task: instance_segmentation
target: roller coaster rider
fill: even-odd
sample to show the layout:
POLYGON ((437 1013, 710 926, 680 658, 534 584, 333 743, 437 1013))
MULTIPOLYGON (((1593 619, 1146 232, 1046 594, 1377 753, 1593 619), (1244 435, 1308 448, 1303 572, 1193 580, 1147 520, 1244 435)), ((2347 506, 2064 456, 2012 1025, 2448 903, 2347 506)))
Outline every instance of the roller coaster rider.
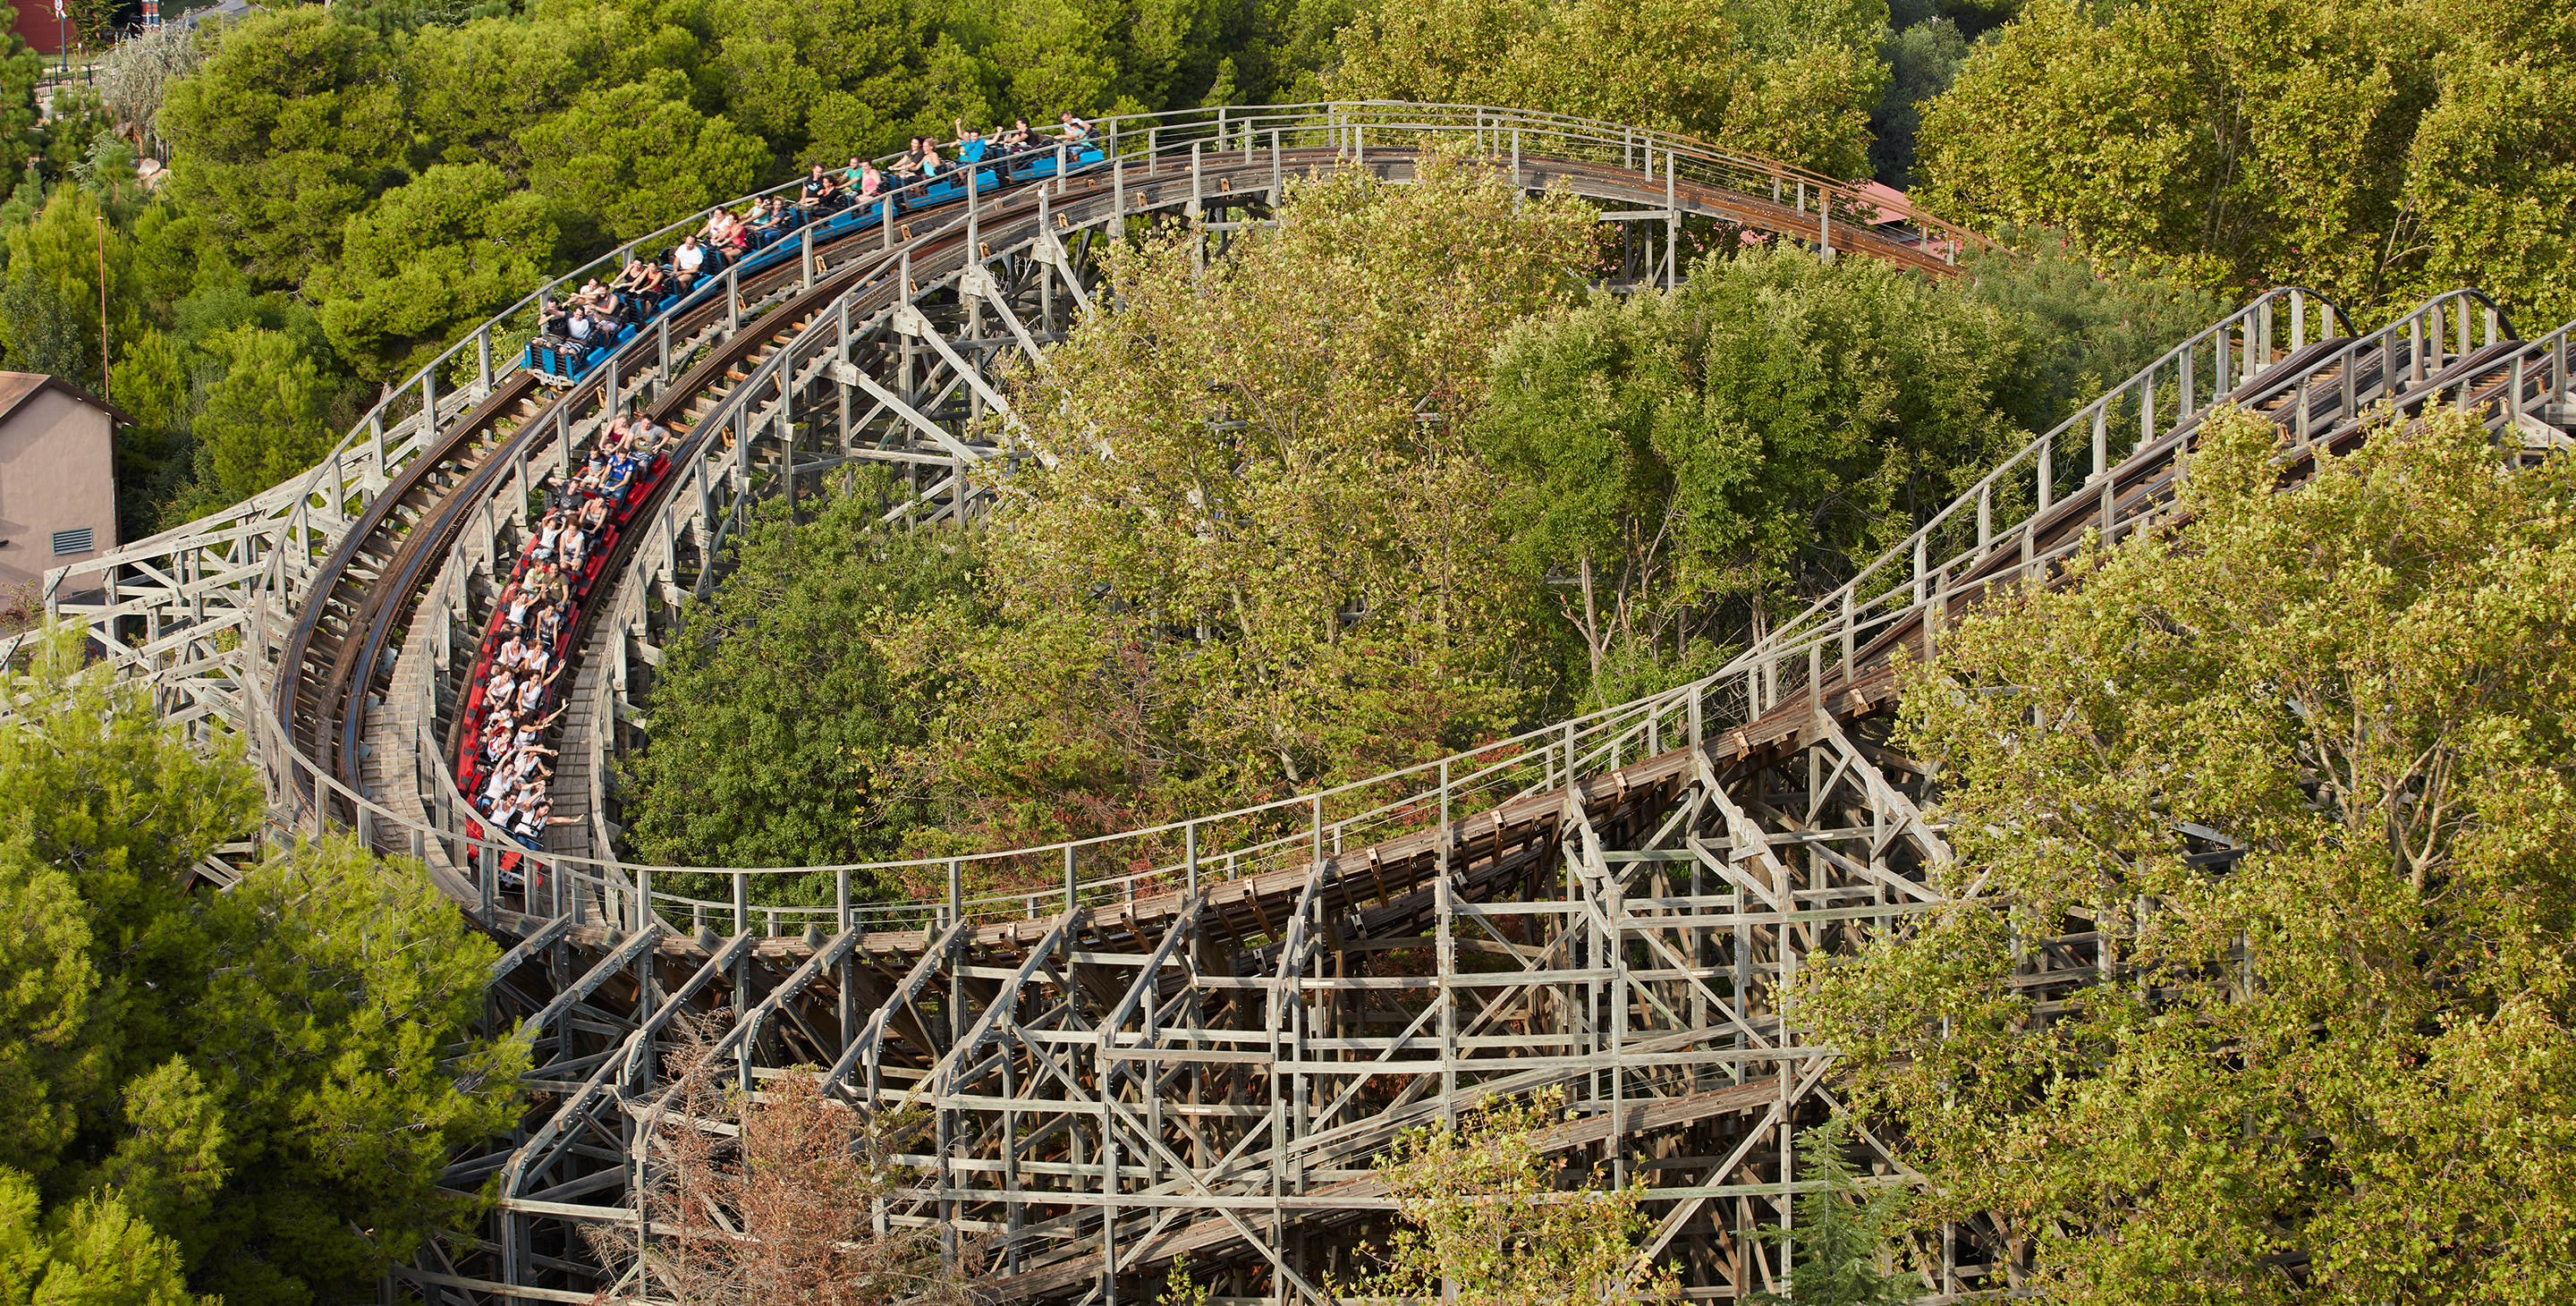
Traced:
MULTIPOLYGON (((546 826, 578 821, 553 816, 545 782, 553 773, 545 732, 565 712, 554 688, 573 657, 568 641, 610 554, 642 500, 668 475, 678 442, 669 431, 633 412, 614 411, 562 469, 544 476, 544 508, 528 526, 524 548, 486 632, 481 663, 470 673, 456 780, 499 836, 540 851, 546 826)), ((1090 124, 1066 112, 1062 139, 1034 132, 1025 118, 990 133, 957 123, 952 167, 935 137, 915 137, 905 154, 882 172, 871 160, 853 157, 844 172, 813 163, 794 194, 764 194, 740 212, 720 207, 658 258, 636 250, 610 275, 539 303, 540 338, 528 347, 525 363, 549 384, 572 385, 650 322, 707 293, 711 276, 764 267, 787 255, 775 248, 792 232, 831 223, 834 233, 889 220, 897 213, 960 201, 974 192, 1106 162, 1104 152, 1089 144, 1090 124)), ((515 852, 502 860, 501 879, 515 889, 526 884, 515 852)))
POLYGON ((800 206, 806 210, 806 216, 810 220, 838 210, 846 205, 838 184, 822 164, 818 162, 811 165, 809 175, 801 188, 800 206))
POLYGON ((747 272, 779 256, 772 252, 789 234, 830 223, 832 236, 918 209, 959 202, 970 193, 1053 176, 1057 169, 1090 168, 1106 161, 1089 122, 1068 111, 1059 115, 1062 135, 1037 133, 1023 117, 1006 130, 969 129, 957 118, 953 163, 935 136, 913 136, 906 151, 882 171, 869 159, 854 157, 839 171, 813 161, 793 196, 774 194, 753 200, 743 213, 719 207, 659 258, 633 251, 606 287, 576 303, 541 303, 539 331, 523 360, 545 385, 570 385, 599 365, 646 324, 706 292, 709 278, 738 267, 747 272))
POLYGON ((898 187, 909 185, 926 178, 923 156, 925 139, 917 136, 911 138, 904 154, 898 157, 889 167, 888 171, 893 176, 898 187))
POLYGON ((682 292, 693 289, 697 278, 703 271, 707 253, 698 243, 693 233, 684 238, 673 251, 672 260, 675 278, 682 292))

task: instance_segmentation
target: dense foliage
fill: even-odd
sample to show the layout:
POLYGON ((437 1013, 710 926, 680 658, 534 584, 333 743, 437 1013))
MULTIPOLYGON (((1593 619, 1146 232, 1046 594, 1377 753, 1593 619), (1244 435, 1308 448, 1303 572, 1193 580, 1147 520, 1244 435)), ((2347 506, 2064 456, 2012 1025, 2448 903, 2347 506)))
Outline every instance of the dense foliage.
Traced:
POLYGON ((2576 313, 2576 136, 2570 130, 2576 56, 2563 14, 2534 6, 2443 0, 2345 0, 2286 6, 2237 0, 2159 0, 2107 6, 2039 0, 1971 55, 1955 89, 1925 111, 1921 165, 1933 204, 1968 222, 2044 223, 2068 228, 2105 253, 2166 260, 2209 287, 2307 283, 2363 309, 2408 303, 2463 284, 2485 287, 2548 326, 2576 313))
POLYGON ((259 791, 233 752, 200 753, 159 724, 140 688, 76 675, 81 643, 66 631, 0 687, 20 702, 20 723, 0 736, 0 1030, 0 1302, 179 1302, 200 1291, 247 1303, 344 1299, 463 1211, 437 1178, 456 1146, 504 1130, 515 1118, 519 1046, 473 1037, 484 972, 497 954, 411 864, 382 864, 354 844, 333 839, 274 854, 221 896, 186 890, 191 869, 219 846, 252 832, 259 791))
MULTIPOLYGON (((1559 198, 1521 205, 1481 165, 1451 160, 1402 187, 1351 171, 1302 188, 1278 230, 1241 233, 1227 257, 1202 267, 1194 232, 1172 228, 1113 255, 1108 275, 1121 309, 1089 320, 1018 385, 1025 426, 1004 433, 1041 455, 1006 483, 988 531, 925 542, 879 526, 874 487, 755 525, 711 602, 692 609, 649 697, 649 742, 626 778, 638 849, 683 865, 807 865, 944 854, 1113 830, 1353 780, 1512 733, 1577 703, 1610 704, 1706 670, 1784 611, 1803 605, 2108 378, 2124 375, 2215 314, 2215 301, 2144 277, 2107 279, 2060 248, 1977 259, 1972 277, 1936 283, 1868 262, 1759 251, 1704 261, 1681 289, 1616 297, 1581 289, 1595 251, 1585 209, 1559 198)), ((756 893, 810 898, 819 887, 761 876, 756 893)))
MULTIPOLYGON (((929 732, 919 700, 897 693, 897 672, 868 637, 941 601, 980 604, 973 571, 980 539, 964 532, 909 530, 881 525, 883 482, 871 480, 838 490, 800 520, 780 500, 765 504, 736 549, 732 578, 689 612, 682 633, 665 651, 647 717, 655 744, 631 764, 628 839, 637 855, 669 864, 716 866, 811 865, 889 858, 900 850, 905 834, 933 814, 892 775, 901 750, 923 744, 929 732)), ((763 876, 762 890, 820 902, 832 885, 773 884, 763 876)))
POLYGON ((1864 1101, 1912 1142, 1911 1161, 1934 1182, 1925 1220, 1984 1210, 2034 1250, 2050 1299, 2072 1303, 2557 1302, 2571 1293, 2568 1158, 2576 1138, 2576 1002, 2567 940, 2576 924, 2576 747, 2568 736, 2576 507, 2563 464, 2506 476, 2476 421, 2444 414, 2417 426, 2386 425, 2358 452, 2283 493, 2272 425, 2245 417, 2213 422, 2183 484, 2190 530, 2083 558, 2071 587, 2001 599, 1944 634, 1940 660, 1909 675, 1902 748, 1941 767, 1958 880, 1985 879, 1986 893, 1825 971, 1805 1012, 1850 1057, 1864 1101), (2032 939, 2098 933, 2107 972, 2052 1013, 2011 980, 2032 939), (2214 831, 2239 854, 2207 858, 2188 830, 2214 831))
POLYGON ((1906 176, 1921 101, 1948 84, 1960 36, 1992 20, 1973 5, 1939 12, 1912 0, 1893 18, 1877 0, 1766 4, 1657 0, 1661 6, 1444 0, 1427 8, 1344 0, 984 0, 935 6, 916 0, 343 0, 123 40, 110 54, 96 90, 59 93, 41 122, 33 93, 39 60, 12 36, 0 50, 0 143, 41 161, 0 208, 0 226, 42 226, 29 267, 0 283, 0 362, 100 389, 139 421, 120 435, 121 532, 130 539, 232 502, 306 468, 394 382, 549 276, 685 214, 816 162, 882 152, 955 123, 1362 96, 1475 99, 1669 126, 1847 175, 1906 176), (172 167, 147 190, 136 183, 136 146, 164 140, 172 167), (107 217, 108 321, 99 316, 96 217, 107 217))
POLYGON ((1434 159, 1414 185, 1392 186, 1352 169, 1300 189, 1281 228, 1243 233, 1229 259, 1200 271, 1192 232, 1152 240, 1113 259, 1109 279, 1121 308, 1091 320, 1019 388, 1027 441, 1048 465, 1005 483, 983 579, 1000 621, 968 630, 930 621, 905 641, 920 666, 941 670, 953 686, 924 773, 1002 836, 1052 790, 1089 789, 1118 806, 1245 801, 1442 754, 1517 719, 1533 687, 1521 652, 1528 610, 1483 522, 1492 484, 1461 436, 1482 401, 1485 350, 1510 321, 1570 303, 1591 248, 1591 210, 1561 197, 1516 205, 1510 187, 1481 165, 1434 159), (1104 734, 1103 700, 1132 705, 1133 727, 1104 734), (1074 772, 1030 785, 1039 759, 1074 772))
POLYGON ((1830 266, 1801 251, 1780 251, 1703 264, 1678 292, 1595 301, 1567 316, 1529 321, 1496 349, 1496 399, 1477 424, 1479 450, 1498 472, 1501 526, 1523 574, 1573 574, 1565 617, 1586 646, 1597 702, 1613 702, 1712 667, 1725 645, 1713 636, 1752 629, 1785 601, 1827 585, 1851 553, 1874 554, 2020 438, 1998 404, 2017 354, 2016 323, 1988 304, 1910 274, 1857 260, 1830 266))
POLYGON ((2109 278, 2036 232, 2028 255, 1996 253, 1970 260, 1971 279, 1937 284, 1857 259, 1829 265, 1790 250, 1703 262, 1676 292, 1596 299, 1564 315, 1528 319, 1503 338, 1493 355, 1493 398, 1474 424, 1476 449, 1496 474, 1498 526, 1520 575, 1558 581, 1560 632, 1579 639, 1588 668, 1588 698, 1603 707, 1712 669, 1725 653, 1848 575, 1851 565, 1901 538, 2001 456, 2220 313, 2218 301, 2144 277, 2109 278))
POLYGON ((1456 1119, 1405 1131, 1375 1169, 1396 1207, 1396 1227, 1382 1245, 1360 1248, 1366 1269, 1352 1284, 1330 1284, 1333 1295, 1447 1301, 1467 1306, 1551 1306, 1556 1303, 1612 1301, 1666 1305, 1684 1300, 1669 1270, 1645 1271, 1636 1266, 1638 1245, 1653 1229, 1641 1207, 1647 1188, 1642 1176, 1621 1187, 1599 1172, 1586 1175, 1549 1156, 1548 1135, 1574 1120, 1559 1090, 1541 1090, 1525 1100, 1491 1100, 1456 1119))
POLYGON ((1375 6, 1342 32, 1333 91, 1350 97, 1519 106, 1676 131, 1843 176, 1867 173, 1870 142, 1866 126, 1888 80, 1877 50, 1888 19, 1884 0, 1817 0, 1761 5, 1714 0, 1580 0, 1498 3, 1494 0, 1426 0, 1375 6))

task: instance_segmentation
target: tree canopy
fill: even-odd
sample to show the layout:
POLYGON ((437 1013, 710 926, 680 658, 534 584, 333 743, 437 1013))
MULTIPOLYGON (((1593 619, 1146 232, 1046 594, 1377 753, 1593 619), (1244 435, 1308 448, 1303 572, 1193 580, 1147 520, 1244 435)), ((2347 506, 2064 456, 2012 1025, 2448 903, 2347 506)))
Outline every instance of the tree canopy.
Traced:
POLYGON ((2363 446, 2284 491, 2273 426, 2242 415, 2212 421, 2182 483, 2189 530, 2084 555, 2060 588, 2009 593, 1944 632, 1939 659, 1907 674, 1900 748, 1941 768, 1958 889, 1982 877, 1988 890, 1819 972, 1805 1012, 1854 1066, 1863 1102, 1905 1139, 1932 1188, 1923 1219, 1987 1210, 2034 1250, 2043 1292, 2066 1303, 2549 1302, 2569 1294, 2568 1145, 2576 1135, 2568 935, 2576 920, 2568 662, 2576 505, 2562 462, 2507 475, 2475 419, 2446 413, 2417 424, 2383 423, 2363 446), (2073 933, 2099 935, 2103 974, 2046 1012, 2011 981, 2025 940, 2073 933))
POLYGON ((2109 7, 2038 0, 1971 54, 1955 88, 1924 110, 1920 165, 1933 206, 1967 222, 2059 225, 2104 254, 2163 260, 2206 287, 2306 283, 2363 310, 2406 304, 2464 283, 2482 286, 2554 323, 2576 312, 2575 137, 2569 134, 2570 54, 2558 20, 2524 7, 2443 0, 2346 0, 2286 7, 2235 0, 2159 0, 2109 7))
POLYGON ((1527 0, 1431 0, 1427 3, 1377 6, 1360 14, 1339 36, 1341 63, 1327 81, 1335 94, 1349 97, 1518 106, 1680 132, 1842 176, 1866 174, 1870 147, 1867 123, 1888 81, 1877 47, 1888 17, 1884 0, 1780 0, 1770 3, 1729 3, 1724 0, 1527 0))
MULTIPOLYGON (((980 541, 965 532, 914 531, 882 524, 883 483, 874 479, 830 494, 819 511, 800 521, 782 500, 766 504, 731 556, 732 574, 707 600, 691 607, 658 672, 647 713, 653 743, 630 766, 629 844, 642 856, 678 865, 744 866, 825 864, 886 858, 899 854, 905 833, 931 815, 894 775, 901 752, 928 737, 918 703, 895 693, 896 672, 868 636, 944 600, 979 604, 974 574, 980 541)), ((813 899, 832 888, 762 879, 762 891, 813 899)))
POLYGON ((1972 255, 1969 280, 1936 283, 1859 259, 1826 264, 1792 249, 1703 260, 1677 290, 1597 297, 1566 314, 1525 319, 1494 348, 1491 399, 1470 426, 1478 455, 1498 473, 1497 509, 1512 563, 1525 577, 1554 579, 1562 619, 1585 648, 1593 703, 1604 706, 1702 674, 1774 619, 1838 585, 1857 564, 1905 535, 2003 455, 2222 312, 2218 300, 2135 273, 2108 279, 2041 233, 2028 233, 2032 252, 1972 255))
POLYGON ((275 853, 220 897, 187 888, 197 863, 252 830, 260 795, 235 746, 200 752, 158 721, 140 687, 80 674, 79 632, 63 630, 0 687, 20 703, 18 722, 0 735, 0 953, 0 1157, 0 1302, 179 1302, 205 1291, 239 1302, 341 1299, 463 1212, 437 1181, 454 1148, 505 1129, 516 1116, 520 1046, 475 1035, 484 973, 497 955, 411 863, 383 863, 345 838, 275 853))
POLYGON ((992 835, 1114 820, 1176 800, 1226 804, 1437 755, 1512 722, 1532 693, 1519 652, 1530 600, 1508 576, 1485 517, 1493 483, 1462 437, 1483 396, 1488 342, 1517 317, 1570 303, 1591 253, 1589 208, 1556 196, 1521 206, 1488 167, 1436 158, 1406 187, 1350 169, 1298 189, 1279 229, 1241 232, 1229 258, 1201 267, 1194 232, 1178 229, 1113 254, 1108 276, 1120 310, 1093 318, 1017 387, 1026 443, 1043 462, 1003 483, 981 580, 997 622, 972 624, 947 604, 893 638, 904 660, 941 686, 934 737, 918 756, 920 782, 949 794, 992 835), (1066 789, 1106 804, 1085 812, 1039 816, 1066 789))

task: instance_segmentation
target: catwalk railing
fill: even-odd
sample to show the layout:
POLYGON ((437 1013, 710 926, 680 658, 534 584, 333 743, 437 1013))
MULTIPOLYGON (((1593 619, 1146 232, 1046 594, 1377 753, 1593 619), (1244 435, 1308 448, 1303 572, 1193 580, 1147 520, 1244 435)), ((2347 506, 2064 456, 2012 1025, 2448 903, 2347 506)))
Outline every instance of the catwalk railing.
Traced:
MULTIPOLYGON (((278 553, 281 575, 265 579, 266 590, 291 593, 295 576, 329 550, 326 545, 397 467, 418 453, 429 428, 420 415, 448 416, 485 397, 535 330, 540 303, 591 277, 614 273, 637 252, 653 250, 703 226, 713 212, 796 189, 793 181, 721 203, 642 234, 526 294, 395 386, 309 473, 220 512, 116 549, 91 562, 48 572, 44 596, 49 610, 98 624, 113 657, 148 670, 163 649, 129 647, 109 625, 119 617, 155 617, 149 607, 122 607, 112 595, 120 567, 199 594, 243 584, 244 570, 278 553), (105 572, 112 597, 106 603, 70 602, 61 591, 65 578, 105 572), (167 565, 188 552, 220 551, 230 545, 264 545, 213 570, 167 565)), ((1095 125, 1114 158, 1180 166, 1182 155, 1323 145, 1341 148, 1363 163, 1372 142, 1442 140, 1496 161, 1550 158, 1612 164, 1652 179, 1682 177, 1786 204, 1829 246, 1836 220, 1857 233, 1876 220, 1901 219, 1932 243, 1953 250, 1983 243, 1982 237, 1908 209, 1898 214, 1846 184, 1778 162, 1727 150, 1684 136, 1562 116, 1487 107, 1365 102, 1339 102, 1246 109, 1216 109, 1111 117, 1095 125)), ((889 211, 884 239, 891 245, 897 224, 889 211)))
MULTIPOLYGON (((748 877, 823 870, 844 887, 834 902, 758 909, 769 928, 785 934, 848 920, 914 930, 935 918, 1005 921, 1081 903, 1110 904, 1167 886, 1293 868, 1338 850, 1414 830, 1686 741, 1699 742, 1711 725, 1742 723, 1807 686, 1832 683, 1888 625, 1948 590, 1951 575, 2019 539, 2036 567, 2075 546, 2032 544, 2034 523, 2071 493, 2105 483, 2109 471, 2254 375, 2332 335, 2339 310, 2305 291, 2275 291, 2195 336, 2018 453, 1858 577, 1703 683, 1526 733, 1433 763, 1209 817, 1039 847, 955 857, 802 868, 659 867, 613 859, 531 854, 548 901, 579 918, 637 926, 646 899, 665 920, 695 924, 745 913, 748 877), (1042 876, 1058 886, 1044 895, 1019 891, 970 899, 925 895, 898 904, 839 898, 874 883, 957 884, 971 872, 998 871, 1020 884, 1042 876), (673 873, 726 876, 737 882, 725 899, 673 894, 652 886, 673 873), (2090 458, 2061 460, 2057 450, 2071 443, 2090 458)), ((2404 354, 2418 378, 2434 376, 2428 345, 2461 357, 2500 338, 2494 306, 2470 291, 2431 301, 2380 331, 2338 347, 2345 384, 2363 353, 2404 354)), ((813 362, 820 344, 801 339, 740 384, 700 429, 732 431, 729 455, 693 461, 679 499, 708 505, 742 483, 753 439, 741 426, 750 396, 777 392, 781 376, 813 362)), ((477 837, 436 746, 419 749, 434 816, 413 843, 441 842, 455 863, 474 867, 481 908, 493 903, 499 857, 525 853, 517 844, 477 837)), ((313 794, 336 795, 368 830, 422 825, 418 816, 395 813, 309 765, 295 765, 296 750, 258 730, 255 751, 295 820, 311 822, 313 794)), ((2533 403, 2564 404, 2563 361, 2533 403)), ((247 647, 273 648, 273 630, 254 624, 247 647)), ((2299 379, 2302 422, 2317 372, 2299 379)), ((437 720, 434 699, 419 705, 423 731, 437 720)), ((655 528, 665 542, 679 527, 667 515, 655 528)), ((851 296, 883 292, 879 276, 851 296)))
MULTIPOLYGON (((2355 388, 2370 363, 2384 376, 2401 373, 2398 395, 2432 386, 2467 406, 2473 375, 2445 375, 2451 364, 2515 342, 2495 302, 2474 289, 2445 293, 2356 339, 2340 309, 2312 291, 2276 289, 2189 339, 2005 460, 1902 541, 1769 634, 1717 675, 1740 681, 1744 697, 1765 706, 1865 674, 1885 656, 1871 646, 1890 629, 1936 601, 1973 602, 1986 588, 2039 575, 2087 544, 2082 535, 2042 538, 2061 506, 2090 494, 2098 500, 2097 529, 2105 542, 2162 505, 2161 497, 2125 497, 2118 488, 2117 471, 2133 459, 2166 457, 2215 402, 2295 359, 2300 365, 2277 402, 2289 413, 2293 440, 2309 441, 2314 412, 2323 407, 2343 422, 2356 414, 2355 388), (2019 565, 1956 584, 2000 549, 2020 552, 2019 565)), ((2524 360, 2538 354, 2543 390, 2522 400, 2523 411, 2567 402, 2564 329, 2546 341, 2520 346, 2510 360, 2521 396, 2524 360)))
MULTIPOLYGON (((1209 816, 1005 852, 789 868, 677 867, 529 852, 515 843, 467 835, 472 816, 445 778, 437 748, 423 749, 440 815, 420 836, 445 842, 458 864, 475 866, 483 907, 494 901, 500 856, 527 855, 545 901, 531 910, 633 929, 643 924, 641 903, 675 929, 726 921, 791 936, 811 928, 926 929, 936 922, 1015 922, 1083 906, 1110 906, 1166 889, 1299 868, 1341 851, 1428 828, 1527 794, 1706 738, 1870 665, 1868 648, 1881 633, 1934 601, 1974 601, 1950 579, 2000 550, 2023 550, 2025 565, 1976 586, 2029 574, 2081 546, 2081 539, 2041 545, 2034 530, 2052 507, 2095 492, 2126 459, 2158 450, 2217 400, 2291 358, 2335 342, 2292 380, 2294 423, 2305 422, 2311 401, 2353 380, 2356 360, 2380 356, 2411 385, 2433 383, 2460 394, 2464 379, 2441 380, 2444 365, 2504 340, 2493 304, 2471 291, 2442 296, 2360 339, 2328 334, 2341 312, 2307 291, 2274 291, 2203 331, 2016 454, 1842 588, 1704 681, 1380 776, 1209 816), (752 907, 746 885, 754 876, 828 873, 840 887, 832 902, 752 907), (872 882, 955 886, 989 875, 1024 883, 1043 877, 1053 888, 966 896, 961 891, 883 903, 864 897, 872 882), (734 887, 724 898, 673 893, 654 885, 675 875, 725 877, 734 887), (2064 473, 2056 449, 2073 440, 2090 455, 2064 473)), ((736 389, 704 427, 737 432, 726 451, 693 461, 676 502, 723 503, 743 493, 753 434, 739 425, 754 396, 776 396, 782 377, 809 366, 824 349, 818 337, 781 351, 736 389)), ((380 820, 415 825, 309 768, 273 772, 277 791, 338 795, 380 820)), ((2565 404, 2564 349, 2555 365, 2538 368, 2525 408, 2565 404)), ((2105 537, 2158 506, 2152 499, 2113 502, 2105 537)), ((664 540, 681 528, 668 514, 652 528, 664 540)), ((265 739, 255 755, 292 756, 265 739)))
MULTIPOLYGON (((103 576, 98 602, 71 601, 60 589, 69 568, 50 575, 49 607, 87 623, 117 665, 153 678, 165 714, 183 722, 212 714, 242 725, 247 682, 265 675, 312 568, 395 471, 429 444, 436 428, 486 397, 516 348, 518 324, 543 297, 704 222, 704 212, 648 234, 532 293, 418 371, 304 478, 183 529, 121 548, 79 574, 103 576)), ((1471 107, 1344 104, 1136 117, 1103 121, 1112 190, 1198 171, 1222 151, 1229 161, 1324 145, 1357 161, 1435 140, 1531 165, 1579 161, 1634 171, 1636 185, 1671 188, 1676 177, 1777 195, 1790 216, 1810 213, 1816 239, 1831 240, 1837 220, 1859 226, 1877 213, 1849 189, 1781 164, 1718 151, 1684 138, 1561 117, 1471 107)), ((1187 877, 1195 860, 1245 871, 1292 861, 1302 838, 1305 851, 1415 819, 1440 788, 1426 768, 1198 822, 1010 855, 1018 860, 1057 859, 1081 872, 1106 860, 1165 868, 1105 877, 1098 892, 1120 894, 1166 871, 1187 877), (1168 843, 1170 856, 1141 854, 1168 843)), ((1452 759, 1451 805, 1538 784, 1561 772, 1569 748, 1578 767, 1657 743, 1677 730, 1681 709, 1667 705, 1622 709, 1452 759)), ((255 731, 255 745, 289 807, 309 820, 311 792, 347 788, 255 731)), ((627 900, 636 869, 619 864, 596 883, 602 905, 627 900)), ((351 810, 369 827, 402 820, 363 798, 351 810)), ((1918 217, 1921 226, 1953 245, 1973 238, 1918 217)), ((977 910, 998 914, 1028 902, 998 898, 977 910)), ((1114 231, 1126 218, 1121 194, 1109 219, 1114 231)))

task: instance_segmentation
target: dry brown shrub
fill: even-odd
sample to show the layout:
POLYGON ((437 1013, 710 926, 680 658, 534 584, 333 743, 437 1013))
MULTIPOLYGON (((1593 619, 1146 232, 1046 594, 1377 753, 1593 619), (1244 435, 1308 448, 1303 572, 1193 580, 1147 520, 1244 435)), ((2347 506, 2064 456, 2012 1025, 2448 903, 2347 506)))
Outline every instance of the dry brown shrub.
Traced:
POLYGON ((800 1072, 769 1079, 749 1098, 732 1084, 732 1062, 710 1056, 718 1029, 685 1017, 680 1044, 665 1060, 673 1078, 641 1122, 650 1150, 640 1199, 650 1232, 639 1238, 634 1228, 590 1231, 595 1248, 607 1264, 623 1271, 644 1260, 638 1295, 689 1306, 970 1306, 980 1300, 969 1285, 976 1247, 963 1243, 958 1265, 943 1264, 937 1228, 878 1227, 881 1214, 904 1207, 923 1177, 894 1158, 921 1131, 925 1115, 873 1116, 823 1095, 816 1074, 800 1072))

